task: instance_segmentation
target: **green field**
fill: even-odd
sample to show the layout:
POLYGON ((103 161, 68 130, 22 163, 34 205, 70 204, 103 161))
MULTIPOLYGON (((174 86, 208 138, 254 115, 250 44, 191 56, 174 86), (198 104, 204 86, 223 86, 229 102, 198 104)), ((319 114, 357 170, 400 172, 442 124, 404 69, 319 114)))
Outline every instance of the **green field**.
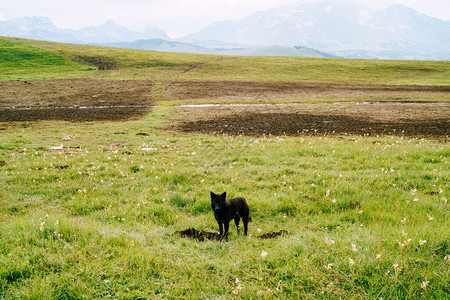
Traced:
MULTIPOLYGON (((171 53, 65 44, 28 40, 8 38, 8 41, 20 41, 21 45, 29 51, 29 46, 40 49, 46 53, 54 53, 49 58, 61 56, 79 63, 73 71, 79 71, 73 75, 67 74, 57 67, 48 74, 39 74, 47 69, 48 61, 41 65, 28 69, 18 64, 16 68, 0 75, 0 80, 81 77, 115 79, 147 79, 160 81, 169 80, 205 80, 282 81, 337 82, 350 83, 435 85, 439 84, 448 85, 450 80, 450 66, 449 62, 427 61, 392 61, 370 60, 355 60, 316 58, 282 57, 251 57, 206 55, 171 53), (102 72, 96 72, 85 66, 78 65, 85 64, 102 69, 102 72)), ((4 61, 0 61, 2 69, 6 66, 4 61)))
MULTIPOLYGON (((364 299, 446 299, 450 297, 450 233, 449 204, 450 191, 449 144, 441 140, 396 137, 326 136, 321 137, 188 135, 167 130, 166 126, 179 117, 172 103, 161 98, 151 112, 142 119, 124 122, 0 122, 0 295, 0 299, 364 299), (231 223, 228 243, 183 238, 173 233, 188 228, 211 231, 218 231, 210 206, 210 191, 248 198, 252 213, 248 237, 238 234, 231 223), (290 235, 260 240, 260 234, 287 230, 290 235), (62 141, 68 135, 74 138, 62 141), (62 149, 49 149, 62 145, 62 149)), ((62 44, 8 38, 0 40, 0 81, 66 78, 149 79, 161 84, 171 80, 188 81, 204 80, 293 81, 429 85, 450 85, 450 62, 344 60, 276 57, 234 57, 165 53, 62 44)), ((160 92, 156 83, 155 98, 160 92)))

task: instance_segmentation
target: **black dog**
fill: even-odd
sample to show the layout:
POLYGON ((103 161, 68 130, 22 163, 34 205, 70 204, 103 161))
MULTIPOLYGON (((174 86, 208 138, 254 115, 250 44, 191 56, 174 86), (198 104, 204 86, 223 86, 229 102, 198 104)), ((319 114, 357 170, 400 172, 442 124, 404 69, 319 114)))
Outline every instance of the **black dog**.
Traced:
POLYGON ((231 199, 226 199, 226 192, 220 195, 216 195, 215 193, 211 192, 211 206, 214 213, 215 218, 219 226, 220 232, 220 240, 228 240, 229 222, 234 219, 237 228, 238 234, 240 229, 239 222, 241 217, 244 224, 244 232, 247 236, 248 227, 248 223, 251 219, 250 214, 250 208, 245 198, 239 197, 231 199), (223 224, 225 228, 225 233, 223 230, 223 224))

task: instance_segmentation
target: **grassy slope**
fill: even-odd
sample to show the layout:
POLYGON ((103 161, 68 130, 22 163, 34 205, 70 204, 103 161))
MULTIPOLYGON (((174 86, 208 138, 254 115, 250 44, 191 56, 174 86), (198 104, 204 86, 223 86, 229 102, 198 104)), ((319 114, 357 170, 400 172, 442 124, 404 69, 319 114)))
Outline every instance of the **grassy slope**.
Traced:
MULTIPOLYGON (((375 138, 347 137, 309 138, 184 136, 159 129, 173 116, 171 106, 160 106, 143 120, 123 123, 89 123, 75 124, 63 122, 16 123, 0 124, 0 160, 7 164, 0 168, 0 269, 0 296, 8 299, 23 298, 177 298, 349 298, 445 298, 449 297, 450 227, 448 206, 450 174, 448 163, 450 152, 448 144, 427 140, 402 139, 393 137, 375 138), (230 196, 246 196, 252 207, 251 238, 236 236, 234 227, 229 243, 199 242, 171 236, 174 231, 192 227, 203 230, 216 230, 208 199, 210 190, 228 192, 230 196), (266 241, 255 238, 260 228, 263 233, 286 229, 291 236, 266 241), (50 151, 47 147, 64 143, 64 151, 50 151), (127 146, 111 147, 106 145, 116 141, 127 141, 127 146), (73 140, 60 142, 64 135, 76 136, 73 140), (144 152, 141 147, 154 147, 156 151, 144 152), (149 136, 135 135, 143 131, 149 136)), ((191 64, 213 59, 227 69, 209 69, 211 79, 238 79, 247 72, 255 74, 245 79, 258 80, 263 77, 257 70, 265 69, 280 78, 291 78, 284 73, 289 66, 282 58, 227 58, 132 51, 62 45, 30 41, 65 57, 86 56, 112 57, 116 65, 114 70, 86 72, 92 77, 125 78, 134 73, 162 79, 173 73, 186 80, 198 79, 211 65, 204 65, 180 75, 191 64)), ((291 75, 313 81, 328 78, 328 72, 340 65, 350 74, 352 64, 383 65, 379 70, 380 83, 399 83, 400 74, 422 67, 435 70, 424 77, 407 79, 411 84, 448 83, 448 63, 355 61, 292 59, 299 64, 311 64, 309 77, 292 67, 291 75), (395 69, 399 64, 404 65, 403 71, 395 69)), ((352 74, 356 81, 370 82, 363 71, 352 74)), ((19 76, 33 78, 35 71, 45 66, 38 65, 19 76)), ((59 69, 48 76, 64 76, 59 69)))
MULTIPOLYGON (((420 61, 402 61, 356 60, 286 57, 242 57, 169 53, 77 45, 44 42, 40 41, 8 38, 29 45, 57 53, 70 59, 81 62, 96 63, 101 66, 111 66, 112 69, 99 72, 86 72, 83 76, 117 79, 185 80, 234 80, 293 81, 339 82, 349 82, 379 84, 448 84, 450 80, 450 62, 420 61)), ((0 78, 4 80, 15 78, 10 76, 0 78)))
POLYGON ((1 70, 0 80, 33 79, 62 78, 81 77, 86 76, 87 71, 91 71, 95 69, 81 65, 53 52, 36 47, 4 39, 0 39, 0 66, 1 70))

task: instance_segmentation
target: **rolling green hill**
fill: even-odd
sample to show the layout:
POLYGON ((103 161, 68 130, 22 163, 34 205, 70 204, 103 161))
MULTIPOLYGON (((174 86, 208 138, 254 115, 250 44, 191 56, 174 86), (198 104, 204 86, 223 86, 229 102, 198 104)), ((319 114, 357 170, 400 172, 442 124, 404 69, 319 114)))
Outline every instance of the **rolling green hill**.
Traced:
POLYGON ((0 76, 0 80, 84 77, 115 79, 185 80, 231 80, 254 81, 297 81, 390 84, 407 84, 440 85, 450 83, 450 62, 426 61, 349 60, 345 59, 291 57, 241 56, 230 56, 195 54, 172 53, 58 43, 12 38, 2 38, 1 48, 2 53, 19 52, 25 50, 46 53, 44 58, 28 63, 26 57, 22 57, 22 62, 1 62, 7 68, 0 76), (68 65, 61 65, 64 61, 68 65))
POLYGON ((94 70, 92 69, 80 64, 54 52, 18 42, 5 39, 0 39, 0 67, 2 70, 0 77, 3 79, 39 78, 68 77, 75 76, 86 70, 94 70))

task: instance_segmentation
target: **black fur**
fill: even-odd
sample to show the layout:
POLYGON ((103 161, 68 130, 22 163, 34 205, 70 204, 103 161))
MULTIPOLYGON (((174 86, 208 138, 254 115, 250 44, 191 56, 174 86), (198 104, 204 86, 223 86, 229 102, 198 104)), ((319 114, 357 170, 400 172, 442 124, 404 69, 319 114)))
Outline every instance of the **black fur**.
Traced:
POLYGON ((247 235, 248 227, 248 223, 251 219, 250 214, 250 208, 245 198, 239 197, 231 199, 226 199, 226 192, 220 195, 218 195, 211 191, 211 207, 214 213, 215 218, 219 226, 220 232, 220 241, 228 239, 229 224, 232 219, 234 219, 237 228, 238 234, 240 229, 239 222, 241 218, 244 225, 244 234, 247 235), (223 229, 224 226, 225 232, 223 229))

